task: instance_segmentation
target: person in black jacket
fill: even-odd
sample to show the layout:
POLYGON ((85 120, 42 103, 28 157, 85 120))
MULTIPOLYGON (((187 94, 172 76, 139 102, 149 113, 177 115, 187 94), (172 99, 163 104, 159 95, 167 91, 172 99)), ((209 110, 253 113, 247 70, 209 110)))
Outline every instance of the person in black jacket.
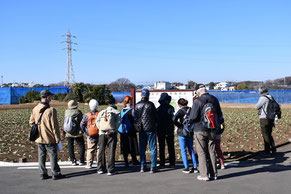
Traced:
POLYGON ((170 96, 166 93, 162 93, 159 100, 160 105, 157 109, 158 117, 159 118, 157 132, 159 144, 160 165, 160 169, 161 168, 165 166, 165 141, 167 141, 168 150, 169 154, 170 165, 173 169, 175 166, 175 158, 174 137, 174 128, 173 119, 172 121, 174 114, 174 107, 170 105, 171 100, 171 96, 170 96))
POLYGON ((216 156, 215 149, 216 129, 209 129, 205 127, 202 122, 204 118, 203 119, 204 114, 202 113, 203 107, 207 102, 212 103, 218 119, 218 126, 224 122, 223 117, 218 99, 212 95, 208 94, 205 87, 201 87, 197 92, 199 97, 195 100, 190 113, 190 122, 194 122, 194 134, 196 149, 198 154, 199 168, 200 174, 197 178, 198 180, 209 181, 209 178, 215 180, 217 179, 217 175, 216 156), (209 154, 209 159, 207 162, 207 157, 209 154), (207 176, 210 175, 210 177, 207 176))
POLYGON ((177 131, 179 143, 180 144, 181 154, 184 166, 185 167, 182 172, 187 174, 192 172, 196 173, 198 172, 197 167, 197 162, 195 154, 193 147, 193 138, 194 132, 188 132, 186 136, 183 132, 183 123, 186 113, 190 112, 191 108, 186 105, 188 105, 188 101, 184 98, 180 98, 178 101, 179 108, 180 108, 173 118, 173 120, 174 124, 178 127, 177 131), (187 155, 187 149, 188 147, 189 156, 190 154, 193 164, 193 169, 189 169, 189 167, 187 155))
POLYGON ((136 104, 133 115, 134 115, 134 121, 136 128, 137 131, 139 131, 140 156, 141 164, 141 171, 139 172, 144 172, 146 167, 146 157, 145 153, 147 145, 147 141, 149 141, 149 145, 151 152, 151 169, 150 173, 155 173, 157 170, 156 166, 157 156, 157 145, 156 134, 158 117, 157 116, 157 111, 154 104, 153 103, 149 101, 149 97, 150 93, 148 89, 143 89, 141 93, 142 98, 141 101, 136 104))

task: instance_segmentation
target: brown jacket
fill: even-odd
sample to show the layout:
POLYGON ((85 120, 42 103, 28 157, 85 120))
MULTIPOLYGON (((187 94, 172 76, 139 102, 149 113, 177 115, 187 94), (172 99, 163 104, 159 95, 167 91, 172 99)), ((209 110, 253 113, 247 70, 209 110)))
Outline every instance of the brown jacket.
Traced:
MULTIPOLYGON (((58 122, 57 117, 57 112, 55 108, 51 107, 46 109, 43 115, 38 130, 39 128, 39 138, 37 138, 35 142, 38 143, 45 144, 58 143, 60 140, 60 134, 58 122)), ((38 120, 41 114, 46 106, 44 104, 40 103, 35 107, 33 108, 29 123, 31 126, 35 124, 38 120)))

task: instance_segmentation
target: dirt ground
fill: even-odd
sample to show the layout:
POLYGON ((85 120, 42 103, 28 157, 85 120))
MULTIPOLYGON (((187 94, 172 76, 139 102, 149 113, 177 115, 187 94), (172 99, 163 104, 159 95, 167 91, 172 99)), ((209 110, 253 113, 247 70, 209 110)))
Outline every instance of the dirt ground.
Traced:
MULTIPOLYGON (((19 109, 31 109, 36 106, 38 102, 34 102, 34 103, 21 104, 9 105, 0 105, 0 110, 4 110, 19 109)), ((251 104, 237 103, 221 103, 221 107, 224 108, 254 108, 255 106, 255 104, 251 104)), ((67 104, 66 102, 62 102, 52 101, 51 106, 54 107, 63 106, 67 106, 67 104)), ((291 104, 280 104, 281 108, 286 109, 291 109, 291 104)), ((84 103, 80 103, 79 106, 85 106, 85 104, 84 103)))

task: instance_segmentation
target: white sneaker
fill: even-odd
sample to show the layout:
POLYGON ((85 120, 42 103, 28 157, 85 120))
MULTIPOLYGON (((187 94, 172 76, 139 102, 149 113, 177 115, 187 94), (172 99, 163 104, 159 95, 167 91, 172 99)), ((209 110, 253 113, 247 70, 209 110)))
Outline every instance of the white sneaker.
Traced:
POLYGON ((92 169, 92 164, 88 164, 90 165, 86 165, 85 168, 90 169, 92 169))
POLYGON ((101 170, 98 170, 97 172, 98 174, 102 174, 105 173, 101 170))
POLYGON ((199 180, 205 181, 209 181, 209 178, 207 177, 203 177, 200 175, 198 175, 197 178, 199 180))
POLYGON ((115 173, 113 172, 108 172, 107 175, 110 176, 115 175, 115 173))
POLYGON ((225 165, 221 165, 221 169, 225 169, 225 165))

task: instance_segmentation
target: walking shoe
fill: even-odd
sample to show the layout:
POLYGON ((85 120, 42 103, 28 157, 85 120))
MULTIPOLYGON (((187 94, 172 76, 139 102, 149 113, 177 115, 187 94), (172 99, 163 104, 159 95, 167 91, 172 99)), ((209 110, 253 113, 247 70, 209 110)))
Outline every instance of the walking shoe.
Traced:
POLYGON ((85 166, 85 168, 90 169, 92 169, 92 164, 89 164, 85 166))
POLYGON ((146 169, 145 167, 141 167, 141 168, 140 172, 143 173, 147 170, 146 169))
POLYGON ((198 173, 199 172, 197 168, 198 167, 192 167, 191 172, 196 173, 198 173))
POLYGON ((185 170, 184 168, 182 172, 186 174, 188 174, 192 172, 188 169, 190 168, 185 168, 185 170))
POLYGON ((86 162, 80 162, 79 165, 81 166, 85 166, 86 164, 86 162))
POLYGON ((221 165, 221 169, 225 169, 225 165, 221 165))
POLYGON ((76 162, 78 161, 72 161, 72 166, 75 166, 80 165, 76 162))
POLYGON ((210 176, 209 180, 217 180, 218 179, 217 175, 213 176, 210 176))
POLYGON ((104 173, 103 170, 98 170, 97 173, 99 174, 103 174, 104 173))
POLYGON ((49 174, 41 174, 40 177, 41 180, 45 180, 50 178, 51 177, 47 175, 49 174))
POLYGON ((150 171, 151 174, 158 172, 158 171, 157 167, 152 167, 150 171))
POLYGON ((66 177, 64 176, 66 175, 62 175, 60 172, 60 174, 54 175, 52 175, 52 179, 55 180, 61 179, 66 177))
POLYGON ((108 171, 107 175, 110 176, 115 175, 117 173, 111 172, 108 171))
POLYGON ((197 178, 199 180, 205 181, 209 181, 209 178, 207 177, 203 177, 200 175, 198 175, 197 178))

